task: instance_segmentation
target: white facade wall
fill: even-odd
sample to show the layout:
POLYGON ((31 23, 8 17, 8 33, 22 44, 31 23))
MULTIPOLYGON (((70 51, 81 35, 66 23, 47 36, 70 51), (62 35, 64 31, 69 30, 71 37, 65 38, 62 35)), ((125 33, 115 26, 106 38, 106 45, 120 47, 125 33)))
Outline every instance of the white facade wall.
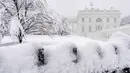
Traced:
POLYGON ((120 26, 120 13, 121 15, 120 11, 116 10, 111 10, 113 9, 109 10, 101 10, 95 9, 91 8, 93 9, 88 9, 81 11, 79 11, 77 17, 76 22, 78 23, 73 24, 72 29, 73 27, 73 32, 78 34, 79 35, 87 36, 88 33, 92 33, 95 32, 109 29, 114 28, 119 28, 120 26))

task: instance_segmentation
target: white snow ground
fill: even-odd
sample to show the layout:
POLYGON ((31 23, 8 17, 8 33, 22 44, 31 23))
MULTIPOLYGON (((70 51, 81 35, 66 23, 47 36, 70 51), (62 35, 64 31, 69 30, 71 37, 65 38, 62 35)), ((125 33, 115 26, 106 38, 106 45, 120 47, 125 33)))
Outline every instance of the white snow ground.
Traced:
MULTIPOLYGON (((29 43, 20 44, 6 47, 7 46, 1 47, 0 48, 0 73, 82 73, 101 72, 105 70, 113 71, 114 70, 118 68, 122 69, 122 68, 126 67, 130 67, 130 62, 129 64, 130 58, 130 36, 126 34, 122 33, 114 33, 111 38, 106 42, 94 40, 88 38, 77 36, 73 36, 75 35, 61 37, 59 36, 50 37, 46 36, 42 36, 28 35, 24 41, 29 43), (44 53, 46 65, 43 66, 39 68, 36 64, 37 60, 36 55, 36 49, 40 49, 38 48, 44 48, 44 53), (77 47, 78 53, 78 62, 76 63, 73 62, 77 57, 74 55, 72 51, 74 47, 77 47), (38 44, 31 43, 34 42, 38 44)), ((2 39, 2 44, 10 42, 12 42, 11 38, 7 37, 4 37, 3 41, 2 39)))

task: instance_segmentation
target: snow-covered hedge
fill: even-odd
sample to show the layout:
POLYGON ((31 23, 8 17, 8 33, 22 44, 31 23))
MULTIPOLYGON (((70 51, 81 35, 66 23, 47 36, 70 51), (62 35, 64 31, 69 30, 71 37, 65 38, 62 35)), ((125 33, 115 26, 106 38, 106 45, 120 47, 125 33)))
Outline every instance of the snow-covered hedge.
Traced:
POLYGON ((37 65, 36 67, 37 61, 38 61, 36 52, 37 50, 42 48, 39 44, 31 43, 27 43, 29 44, 24 44, 12 46, 4 47, 0 47, 0 73, 36 73, 38 72, 37 65))
POLYGON ((113 73, 118 71, 128 73, 130 66, 130 36, 126 34, 122 33, 114 33, 111 38, 106 42, 101 41, 93 40, 86 38, 82 38, 83 42, 74 40, 72 41, 67 40, 63 41, 62 39, 62 43, 53 44, 47 45, 33 44, 29 43, 18 45, 11 46, 5 47, 1 47, 0 50, 0 73, 102 73, 100 72, 107 73, 113 73), (39 51, 40 49, 40 53, 39 51))

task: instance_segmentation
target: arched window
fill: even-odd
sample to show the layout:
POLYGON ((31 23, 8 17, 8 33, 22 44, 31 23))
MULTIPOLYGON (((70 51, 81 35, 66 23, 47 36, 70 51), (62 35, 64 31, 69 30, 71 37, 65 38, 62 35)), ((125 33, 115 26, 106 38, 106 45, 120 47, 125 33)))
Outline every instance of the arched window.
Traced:
POLYGON ((103 19, 99 18, 95 21, 98 22, 102 22, 102 20, 103 19))

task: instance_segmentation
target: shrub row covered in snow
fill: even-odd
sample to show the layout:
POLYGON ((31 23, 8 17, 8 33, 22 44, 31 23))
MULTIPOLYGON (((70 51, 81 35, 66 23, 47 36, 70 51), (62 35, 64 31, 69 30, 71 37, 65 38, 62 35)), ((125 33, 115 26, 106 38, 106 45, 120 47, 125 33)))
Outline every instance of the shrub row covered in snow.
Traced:
POLYGON ((0 47, 0 73, 37 73, 38 71, 37 67, 38 59, 37 53, 38 49, 42 49, 41 45, 32 43, 27 43, 29 44, 24 44, 11 46, 5 47, 0 47))
POLYGON ((122 33, 116 33, 114 34, 113 34, 111 38, 110 38, 108 42, 105 42, 93 40, 84 40, 84 45, 79 45, 71 43, 67 43, 54 45, 44 46, 44 52, 45 56, 46 64, 41 70, 45 71, 43 72, 46 73, 81 73, 102 73, 100 72, 107 73, 124 72, 129 72, 130 64, 129 65, 130 57, 130 44, 129 46, 130 40, 130 36, 122 33))
POLYGON ((76 41, 74 42, 66 42, 59 44, 54 44, 43 46, 45 45, 33 44, 24 44, 7 47, 1 47, 0 50, 0 73, 111 73, 122 72, 129 73, 130 63, 130 43, 130 36, 122 33, 116 33, 112 35, 108 42, 96 41, 97 40, 84 39, 84 42, 80 42, 78 43, 83 43, 79 45, 76 41))

